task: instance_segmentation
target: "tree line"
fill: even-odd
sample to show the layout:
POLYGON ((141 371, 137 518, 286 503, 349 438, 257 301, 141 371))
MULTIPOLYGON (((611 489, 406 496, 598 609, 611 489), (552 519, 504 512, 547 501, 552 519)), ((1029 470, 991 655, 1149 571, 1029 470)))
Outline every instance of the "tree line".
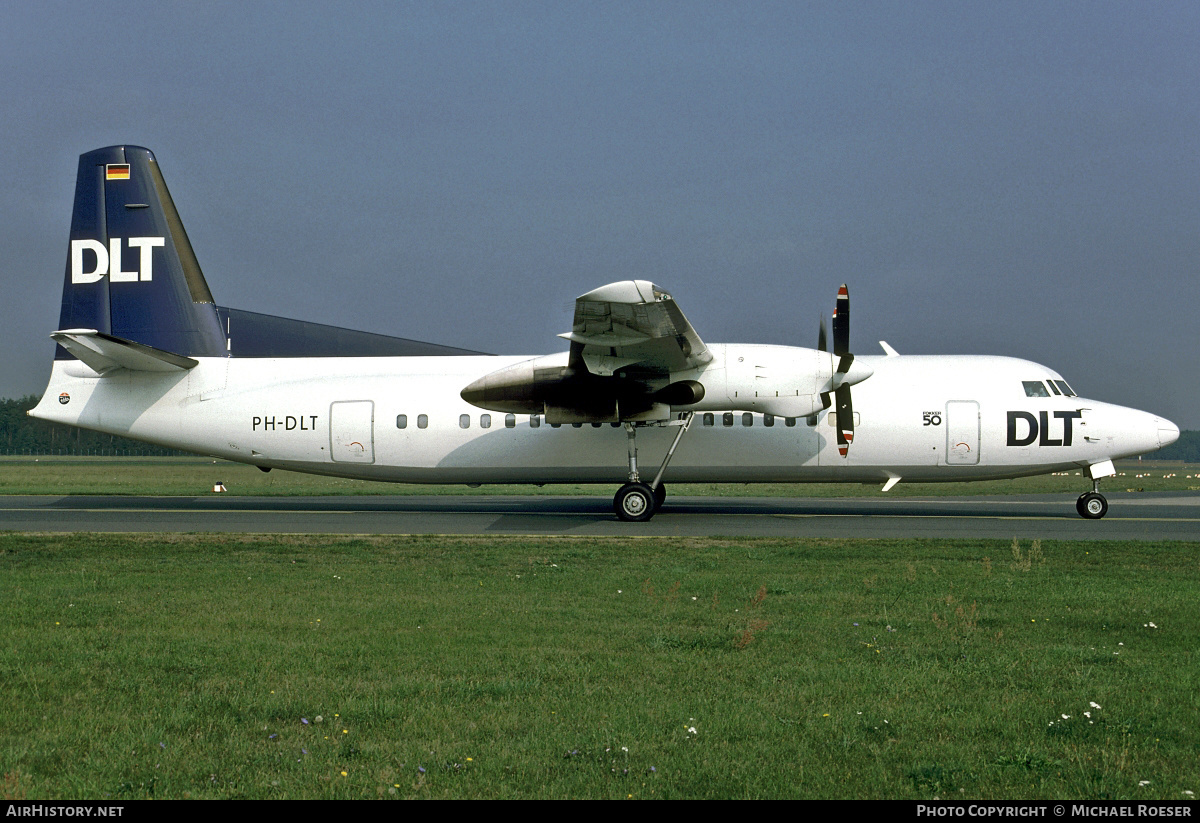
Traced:
MULTIPOLYGON (((31 418, 25 414, 39 402, 40 396, 28 395, 21 398, 0 400, 0 455, 52 455, 173 456, 185 455, 190 453, 149 444, 118 436, 93 432, 31 418)), ((1178 441, 1170 446, 1148 455, 1149 459, 1172 460, 1200 463, 1200 431, 1183 431, 1178 441)))

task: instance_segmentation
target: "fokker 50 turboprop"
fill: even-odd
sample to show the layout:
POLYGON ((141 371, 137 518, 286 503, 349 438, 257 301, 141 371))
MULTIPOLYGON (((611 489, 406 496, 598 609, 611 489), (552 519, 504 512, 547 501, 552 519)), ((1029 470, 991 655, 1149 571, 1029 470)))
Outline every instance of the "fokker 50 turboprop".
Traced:
POLYGON ((1178 427, 1153 414, 1078 397, 1061 375, 1036 363, 999 356, 901 356, 884 342, 882 357, 850 353, 848 293, 839 291, 830 344, 822 323, 817 348, 704 343, 667 291, 643 279, 612 283, 578 297, 566 352, 539 357, 502 357, 215 306, 153 153, 138 146, 113 146, 80 157, 56 353, 49 386, 32 416, 258 466, 372 480, 429 483, 621 483, 613 508, 621 520, 648 520, 664 502, 666 477, 675 482, 872 482, 985 480, 1086 468, 1093 485, 1076 503, 1081 516, 1098 519, 1108 511, 1098 480, 1115 473, 1112 460, 1155 450, 1178 439, 1178 427))

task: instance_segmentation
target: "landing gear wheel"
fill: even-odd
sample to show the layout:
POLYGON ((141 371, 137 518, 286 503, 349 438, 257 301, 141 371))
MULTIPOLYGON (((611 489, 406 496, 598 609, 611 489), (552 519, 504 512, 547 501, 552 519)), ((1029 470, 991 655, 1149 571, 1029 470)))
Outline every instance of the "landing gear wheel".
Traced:
POLYGON ((655 493, 648 485, 640 482, 626 484, 619 489, 614 498, 614 511, 619 519, 629 522, 644 522, 650 520, 657 508, 655 493))
POLYGON ((1108 510, 1108 504, 1104 496, 1096 492, 1089 492, 1080 496, 1077 501, 1076 507, 1079 515, 1087 519, 1099 519, 1105 516, 1108 510))
POLYGON ((654 490, 654 503, 655 511, 661 508, 666 497, 666 490, 665 485, 660 483, 654 490))

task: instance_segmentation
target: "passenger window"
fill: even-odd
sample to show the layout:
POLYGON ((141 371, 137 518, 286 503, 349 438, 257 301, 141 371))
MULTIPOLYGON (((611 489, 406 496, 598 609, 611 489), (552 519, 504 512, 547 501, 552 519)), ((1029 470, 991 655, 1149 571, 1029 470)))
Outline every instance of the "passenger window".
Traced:
POLYGON ((407 427, 407 415, 403 414, 399 414, 396 419, 396 425, 398 429, 403 429, 407 427))
POLYGON ((557 429, 561 427, 562 423, 550 423, 549 425, 553 428, 557 429))
POLYGON ((600 428, 602 427, 602 423, 598 422, 594 422, 591 424, 593 428, 600 428))
POLYGON ((1021 381, 1027 397, 1051 397, 1046 388, 1044 383, 1040 381, 1021 381))
POLYGON ((490 428, 491 424, 491 414, 484 414, 480 416, 480 424, 481 428, 490 428))
MULTIPOLYGON (((793 417, 786 417, 785 420, 785 425, 788 427, 795 427, 797 418, 793 417)), ((815 426, 815 419, 814 424, 815 426)))
POLYGON ((468 429, 470 425, 470 414, 461 414, 459 420, 460 428, 464 429, 468 429))
POLYGON ((771 414, 764 414, 763 419, 763 425, 766 427, 772 427, 774 424, 774 416, 771 414))
POLYGON ((749 427, 753 425, 753 414, 748 412, 742 414, 742 425, 745 427, 749 427))
POLYGON ((703 426, 708 427, 714 426, 715 418, 713 413, 704 413, 702 420, 703 426))
POLYGON ((581 428, 583 424, 578 422, 576 423, 571 423, 572 427, 577 429, 581 428))
POLYGON ((541 423, 541 418, 539 414, 534 414, 530 416, 530 424, 529 422, 531 428, 536 428, 540 427, 541 423))
POLYGON ((734 423, 734 416, 732 412, 727 412, 723 414, 722 421, 722 425, 726 427, 732 427, 734 423))
POLYGON ((417 424, 419 429, 423 429, 427 428, 428 424, 428 416, 425 414, 420 414, 417 419, 417 424))
POLYGON ((505 428, 514 428, 516 424, 515 414, 511 413, 505 414, 505 428))

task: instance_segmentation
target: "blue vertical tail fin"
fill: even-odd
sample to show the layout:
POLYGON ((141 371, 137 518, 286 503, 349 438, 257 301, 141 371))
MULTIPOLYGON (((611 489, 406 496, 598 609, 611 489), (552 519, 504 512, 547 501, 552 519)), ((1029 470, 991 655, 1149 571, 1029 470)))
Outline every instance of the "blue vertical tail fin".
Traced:
MULTIPOLYGON (((59 330, 88 329, 165 352, 192 357, 227 356, 227 343, 213 300, 153 153, 137 146, 113 146, 89 152, 80 156, 59 330)), ((60 347, 55 356, 68 359, 73 355, 60 347)))

